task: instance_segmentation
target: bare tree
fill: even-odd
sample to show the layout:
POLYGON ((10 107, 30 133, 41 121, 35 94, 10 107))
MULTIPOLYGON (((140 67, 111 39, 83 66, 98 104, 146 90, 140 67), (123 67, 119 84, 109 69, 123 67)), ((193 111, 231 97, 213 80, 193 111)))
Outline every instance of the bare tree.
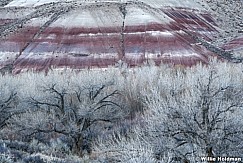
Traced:
MULTIPOLYGON (((188 68, 163 66, 159 67, 151 66, 126 70, 122 74, 116 69, 109 71, 82 71, 78 74, 70 72, 61 74, 54 72, 48 76, 37 74, 26 73, 13 78, 4 76, 5 83, 10 84, 7 89, 16 87, 21 103, 17 108, 22 109, 24 113, 11 116, 7 123, 8 132, 11 131, 23 141, 32 139, 45 140, 47 147, 50 139, 60 138, 76 155, 83 156, 85 151, 93 152, 92 156, 108 162, 114 160, 125 162, 145 161, 150 162, 160 161, 165 162, 200 162, 200 156, 216 157, 221 156, 231 156, 242 157, 243 149, 243 111, 243 80, 242 65, 226 63, 210 62, 208 66, 200 65, 188 68), (40 87, 40 83, 45 86, 40 87)), ((8 96, 3 96, 3 102, 8 100, 8 96)), ((14 106, 14 100, 10 106, 14 106)))
POLYGON ((18 101, 17 93, 12 91, 9 95, 6 94, 2 95, 7 97, 2 97, 2 99, 0 99, 0 129, 3 129, 6 125, 8 120, 14 115, 20 112, 16 109, 16 108, 18 101))
POLYGON ((116 97, 119 96, 119 92, 111 87, 111 83, 101 85, 90 85, 86 87, 76 87, 75 89, 71 90, 53 84, 49 86, 45 86, 40 93, 44 93, 42 99, 36 99, 36 97, 31 97, 30 104, 32 107, 29 111, 15 119, 15 123, 12 123, 16 128, 24 134, 31 137, 41 133, 45 133, 48 134, 53 133, 64 136, 72 141, 72 152, 81 156, 82 156, 84 149, 91 153, 90 143, 89 143, 91 135, 89 135, 90 130, 96 125, 98 124, 102 125, 104 123, 112 123, 120 119, 125 113, 121 107, 116 97))
POLYGON ((157 143, 162 140, 158 155, 163 156, 167 151, 174 153, 175 159, 185 162, 189 162, 190 160, 199 159, 199 156, 215 157, 218 156, 237 156, 241 157, 243 152, 243 122, 242 120, 243 116, 242 112, 243 106, 243 95, 242 74, 238 74, 232 71, 230 66, 227 68, 219 66, 215 68, 213 64, 207 68, 199 66, 193 68, 183 73, 177 70, 176 75, 169 77, 170 81, 167 81, 169 86, 161 87, 157 89, 153 89, 151 95, 146 95, 147 99, 147 103, 151 110, 150 120, 152 128, 150 130, 152 137, 156 139, 157 143), (223 68, 228 70, 224 72, 223 68))

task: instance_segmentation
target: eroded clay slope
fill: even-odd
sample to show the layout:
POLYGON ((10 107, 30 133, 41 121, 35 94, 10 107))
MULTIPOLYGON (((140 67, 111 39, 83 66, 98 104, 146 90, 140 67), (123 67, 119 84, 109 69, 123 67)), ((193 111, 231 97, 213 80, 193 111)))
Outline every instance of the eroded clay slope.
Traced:
POLYGON ((174 0, 160 1, 162 0, 149 0, 119 1, 115 0, 105 1, 93 1, 89 0, 83 1, 73 1, 69 0, 65 1, 51 0, 14 0, 6 2, 0 9, 0 63, 2 70, 17 72, 30 69, 39 70, 47 70, 51 68, 59 68, 68 67, 78 69, 88 67, 106 67, 110 65, 114 65, 122 61, 131 66, 139 65, 152 60, 157 64, 164 63, 191 65, 199 61, 203 62, 207 62, 210 56, 215 56, 216 54, 202 44, 201 40, 207 43, 211 41, 220 29, 211 15, 200 4, 190 0, 186 0, 181 2, 174 0))

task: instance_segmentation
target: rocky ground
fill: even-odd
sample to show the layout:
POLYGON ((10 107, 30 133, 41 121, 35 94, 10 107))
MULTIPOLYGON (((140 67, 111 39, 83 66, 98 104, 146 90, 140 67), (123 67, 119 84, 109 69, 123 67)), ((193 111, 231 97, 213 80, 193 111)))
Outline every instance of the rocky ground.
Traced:
POLYGON ((214 15, 217 22, 217 23, 222 30, 220 34, 216 36, 214 43, 219 45, 233 39, 237 37, 243 33, 243 0, 202 0, 208 4, 208 8, 213 15, 214 15))
MULTIPOLYGON (((242 40, 243 36, 243 0, 201 0, 197 2, 199 3, 206 8, 206 10, 210 11, 215 18, 216 22, 220 28, 220 33, 214 36, 215 39, 212 42, 212 44, 218 47, 221 47, 228 43, 232 40, 239 38, 242 40)), ((232 52, 239 56, 243 56, 243 48, 238 49, 240 50, 235 51, 233 50, 232 52)), ((241 40, 241 47, 243 46, 241 40)))

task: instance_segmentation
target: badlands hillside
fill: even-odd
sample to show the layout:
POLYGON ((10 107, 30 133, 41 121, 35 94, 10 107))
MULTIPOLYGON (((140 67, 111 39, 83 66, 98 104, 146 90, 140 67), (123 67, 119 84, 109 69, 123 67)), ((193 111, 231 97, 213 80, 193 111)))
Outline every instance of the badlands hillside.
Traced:
POLYGON ((79 0, 0 0, 0 163, 135 163, 190 163, 235 162, 239 163, 243 161, 243 49, 243 0, 79 0))
POLYGON ((79 68, 106 67, 110 65, 116 65, 125 62, 130 66, 134 66, 146 63, 152 60, 157 64, 164 63, 188 65, 192 65, 199 61, 207 63, 209 57, 214 56, 236 62, 241 62, 240 56, 242 56, 243 36, 242 32, 243 24, 243 17, 242 0, 186 0, 182 1, 172 0, 133 0, 129 1, 125 0, 64 0, 2 0, 0 3, 0 65, 2 73, 8 72, 17 73, 24 70, 33 69, 39 71, 55 68, 63 68, 67 67, 79 69, 79 68))

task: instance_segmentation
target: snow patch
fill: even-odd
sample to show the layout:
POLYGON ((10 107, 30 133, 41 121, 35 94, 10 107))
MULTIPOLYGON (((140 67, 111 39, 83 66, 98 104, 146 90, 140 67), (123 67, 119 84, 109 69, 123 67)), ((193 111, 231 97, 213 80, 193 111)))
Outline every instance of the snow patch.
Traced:
POLYGON ((113 9, 103 10, 103 8, 99 8, 94 11, 81 9, 78 9, 74 11, 72 11, 63 16, 53 23, 52 22, 51 27, 58 27, 62 26, 66 28, 83 27, 89 28, 90 27, 108 27, 121 26, 122 24, 121 15, 120 15, 118 10, 113 9), (112 15, 110 14, 109 13, 109 12, 113 14, 112 15))
POLYGON ((128 8, 127 9, 127 13, 125 21, 125 24, 134 25, 140 25, 152 23, 167 23, 171 22, 171 18, 169 18, 166 14, 162 13, 161 13, 159 18, 156 18, 156 16, 152 16, 154 15, 148 12, 150 11, 146 12, 140 8, 134 7, 130 7, 128 8))

